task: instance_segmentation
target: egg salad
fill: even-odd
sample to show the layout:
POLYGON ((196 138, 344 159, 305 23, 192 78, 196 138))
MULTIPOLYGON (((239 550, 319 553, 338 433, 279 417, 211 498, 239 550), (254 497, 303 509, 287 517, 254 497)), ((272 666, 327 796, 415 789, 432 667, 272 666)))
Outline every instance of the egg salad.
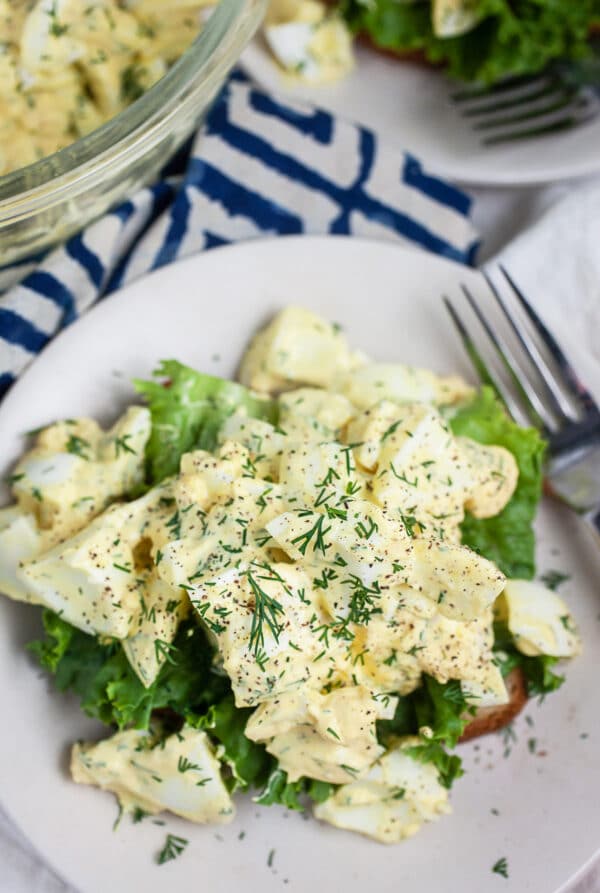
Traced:
POLYGON ((271 0, 262 30, 264 39, 273 58, 288 77, 310 84, 322 84, 339 80, 348 74, 354 66, 353 44, 352 34, 340 14, 328 4, 319 0, 271 0))
POLYGON ((163 76, 170 65, 180 57, 200 31, 206 6, 215 4, 210 0, 171 0, 167 16, 160 0, 0 0, 0 176, 50 155, 90 132, 117 114, 163 76))
POLYGON ((551 668, 580 650, 576 625, 563 598, 533 579, 532 519, 540 492, 543 445, 536 432, 516 427, 489 389, 478 394, 461 378, 390 362, 378 362, 351 348, 340 328, 299 307, 287 307, 255 336, 241 362, 239 384, 205 375, 172 360, 164 361, 152 380, 135 383, 147 405, 130 407, 108 432, 89 419, 66 420, 44 429, 11 475, 15 503, 0 512, 0 590, 13 599, 43 606, 44 637, 29 647, 61 687, 77 693, 85 711, 113 728, 110 738, 73 746, 72 780, 114 792, 123 811, 138 816, 167 810, 197 823, 224 823, 234 819, 236 791, 254 790, 256 802, 303 809, 312 802, 317 819, 386 843, 398 842, 450 811, 449 788, 461 773, 459 756, 451 752, 478 707, 501 707, 510 700, 504 678, 518 667, 532 694, 549 692, 563 681, 551 668))

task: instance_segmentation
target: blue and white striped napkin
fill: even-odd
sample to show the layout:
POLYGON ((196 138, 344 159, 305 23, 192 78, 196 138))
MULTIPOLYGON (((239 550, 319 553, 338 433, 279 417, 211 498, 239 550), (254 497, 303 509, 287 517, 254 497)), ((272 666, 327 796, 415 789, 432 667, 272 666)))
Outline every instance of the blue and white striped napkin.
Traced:
POLYGON ((469 218, 470 198, 455 187, 428 173, 416 158, 380 144, 375 133, 310 106, 268 95, 253 88, 240 73, 233 74, 192 145, 167 167, 160 181, 144 190, 44 257, 0 270, 0 397, 56 333, 82 315, 100 298, 149 271, 194 253, 237 240, 301 233, 353 235, 414 245, 460 262, 471 263, 478 243, 469 218))

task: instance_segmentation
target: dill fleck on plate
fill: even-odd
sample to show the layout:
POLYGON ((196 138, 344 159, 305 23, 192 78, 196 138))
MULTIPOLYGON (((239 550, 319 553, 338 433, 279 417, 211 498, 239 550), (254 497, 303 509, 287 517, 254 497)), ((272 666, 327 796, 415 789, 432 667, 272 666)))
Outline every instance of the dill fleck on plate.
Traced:
POLYGON ((167 862, 176 859, 184 851, 187 846, 189 841, 182 837, 171 834, 168 834, 164 845, 157 857, 157 861, 159 865, 165 864, 167 862))
POLYGON ((492 872, 498 874, 507 879, 508 879, 508 865, 506 857, 502 857, 494 864, 492 868, 492 872))

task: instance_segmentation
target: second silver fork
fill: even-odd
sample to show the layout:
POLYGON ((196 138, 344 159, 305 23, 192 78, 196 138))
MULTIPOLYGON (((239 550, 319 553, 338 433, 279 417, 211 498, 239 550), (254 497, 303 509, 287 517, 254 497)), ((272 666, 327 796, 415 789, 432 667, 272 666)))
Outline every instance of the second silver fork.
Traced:
POLYGON ((500 322, 511 337, 507 338, 469 288, 463 284, 462 289, 479 328, 480 341, 486 344, 493 359, 491 363, 487 362, 463 315, 458 312, 454 303, 445 295, 444 300, 453 322, 480 377, 492 385, 503 400, 509 412, 519 424, 525 422, 539 429, 548 443, 548 457, 545 471, 548 488, 552 494, 588 520, 600 535, 600 410, 591 394, 581 381, 556 340, 506 270, 498 267, 504 284, 500 290, 489 274, 484 273, 490 295, 499 313, 500 322), (510 298, 513 310, 503 294, 510 298), (500 373, 504 369, 505 379, 500 373))

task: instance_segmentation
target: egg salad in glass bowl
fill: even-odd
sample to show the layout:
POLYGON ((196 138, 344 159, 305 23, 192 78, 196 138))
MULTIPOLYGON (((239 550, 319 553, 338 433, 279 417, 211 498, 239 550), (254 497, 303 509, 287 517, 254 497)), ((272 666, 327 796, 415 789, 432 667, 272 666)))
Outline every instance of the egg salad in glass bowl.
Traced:
POLYGON ((0 0, 0 267, 31 258, 66 239, 158 177, 162 169, 204 119, 227 77, 264 15, 266 0, 222 0, 212 4, 199 0, 173 0, 167 6, 158 0, 0 0))
POLYGON ((99 127, 119 113, 165 75, 168 69, 190 46, 202 27, 204 9, 214 4, 214 0, 176 0, 169 4, 169 16, 164 16, 164 4, 157 0, 95 0, 88 2, 68 0, 0 0, 0 108, 3 112, 0 127, 0 176, 27 165, 56 152, 99 127))
POLYGON ((29 646, 60 689, 75 692, 84 711, 112 729, 104 741, 74 744, 70 763, 73 780, 112 791, 133 819, 167 810, 196 823, 231 822, 236 792, 251 791, 256 802, 312 810, 318 819, 387 843, 396 843, 450 811, 449 790, 462 771, 456 745, 463 736, 496 728, 514 716, 528 697, 558 688, 557 661, 577 655, 580 639, 566 603, 533 577, 533 519, 540 496, 544 444, 535 431, 515 426, 489 388, 477 393, 461 378, 370 359, 350 347, 340 328, 301 308, 288 307, 253 338, 240 366, 240 384, 204 374, 172 360, 162 361, 153 380, 135 382, 146 405, 132 407, 106 432, 90 419, 63 420, 37 433, 34 446, 15 466, 11 480, 14 504, 0 511, 0 590, 11 598, 43 607, 45 637, 29 646))

